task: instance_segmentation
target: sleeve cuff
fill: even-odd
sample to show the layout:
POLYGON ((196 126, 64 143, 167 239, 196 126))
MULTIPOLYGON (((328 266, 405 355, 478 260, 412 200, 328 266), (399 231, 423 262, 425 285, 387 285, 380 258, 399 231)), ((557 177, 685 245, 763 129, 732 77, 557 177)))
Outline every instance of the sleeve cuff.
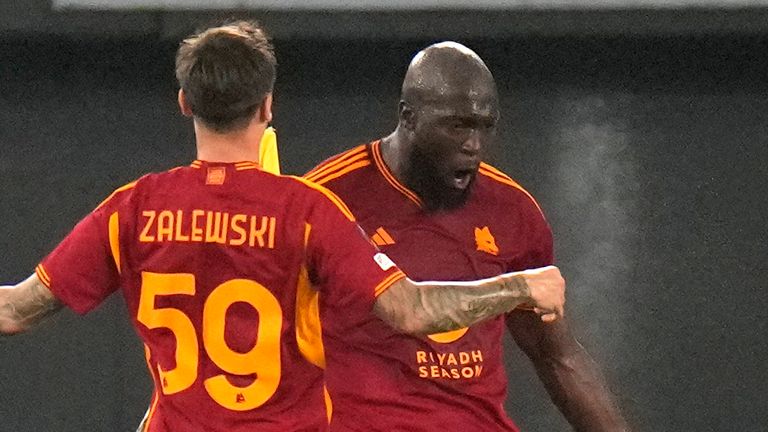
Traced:
POLYGON ((391 285, 407 276, 401 271, 399 270, 394 273, 390 275, 378 284, 374 290, 374 296, 377 297, 387 290, 391 285))

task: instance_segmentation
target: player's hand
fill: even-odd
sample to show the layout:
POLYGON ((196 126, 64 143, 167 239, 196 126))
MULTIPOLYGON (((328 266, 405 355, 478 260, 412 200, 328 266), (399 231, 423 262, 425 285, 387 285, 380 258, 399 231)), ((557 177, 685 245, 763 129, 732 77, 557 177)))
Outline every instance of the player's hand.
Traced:
POLYGON ((527 270, 520 272, 529 288, 532 305, 534 310, 541 318, 545 322, 551 322, 555 321, 564 315, 565 293, 565 282, 558 268, 554 266, 548 266, 540 268, 527 270))

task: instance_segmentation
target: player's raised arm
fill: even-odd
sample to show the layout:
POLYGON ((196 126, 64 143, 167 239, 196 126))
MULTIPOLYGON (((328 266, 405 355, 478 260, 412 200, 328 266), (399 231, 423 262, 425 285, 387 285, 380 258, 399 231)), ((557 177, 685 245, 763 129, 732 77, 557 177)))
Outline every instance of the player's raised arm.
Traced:
POLYGON ((565 283, 557 267, 549 266, 542 268, 510 273, 492 278, 468 282, 414 282, 406 278, 399 280, 378 296, 374 309, 377 316, 398 330, 406 333, 423 335, 450 331, 470 326, 484 320, 510 311, 524 303, 534 306, 540 312, 542 321, 554 321, 563 315, 565 283))
POLYGON ((37 275, 35 273, 24 281, 14 286, 0 286, 0 335, 11 335, 24 332, 28 330, 62 308, 62 304, 42 282, 37 275))

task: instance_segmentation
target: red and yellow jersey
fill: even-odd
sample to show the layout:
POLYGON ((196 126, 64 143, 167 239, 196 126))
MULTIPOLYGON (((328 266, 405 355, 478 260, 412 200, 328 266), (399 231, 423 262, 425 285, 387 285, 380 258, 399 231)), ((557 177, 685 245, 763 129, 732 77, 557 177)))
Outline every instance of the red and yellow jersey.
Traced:
MULTIPOLYGON (((347 317, 322 310, 327 358, 326 380, 333 404, 332 431, 378 431, 405 430, 414 432, 453 431, 517 431, 516 427, 504 411, 507 381, 502 360, 502 337, 505 326, 503 316, 466 329, 422 338, 398 334, 372 316, 352 331, 341 333, 334 330, 343 325, 347 317)), ((536 202, 526 191, 504 174, 487 164, 482 164, 468 200, 463 207, 448 211, 426 212, 418 196, 396 180, 382 160, 379 141, 363 145, 329 159, 304 177, 331 189, 349 206, 361 226, 378 246, 413 280, 469 280, 494 276, 501 273, 548 265, 553 261, 551 232, 536 202)))
POLYGON ((317 332, 318 297, 322 297, 323 306, 349 317, 352 322, 370 316, 375 296, 404 275, 395 267, 377 264, 378 252, 362 234, 348 209, 333 193, 305 179, 268 174, 249 162, 227 164, 196 161, 191 166, 149 175, 119 189, 76 226, 66 238, 35 270, 40 278, 62 302, 81 315, 90 311, 116 290, 121 289, 137 332, 145 344, 148 365, 157 389, 143 430, 153 432, 236 431, 319 431, 328 429, 322 374, 324 354, 317 332))

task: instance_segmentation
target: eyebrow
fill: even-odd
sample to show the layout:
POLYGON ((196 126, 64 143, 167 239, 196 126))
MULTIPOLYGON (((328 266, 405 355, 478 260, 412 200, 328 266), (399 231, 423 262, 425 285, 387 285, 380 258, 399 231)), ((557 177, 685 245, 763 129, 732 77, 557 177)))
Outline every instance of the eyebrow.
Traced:
POLYGON ((456 114, 445 116, 445 121, 453 121, 460 120, 458 121, 477 122, 484 122, 488 120, 498 121, 499 117, 498 113, 479 114, 475 113, 471 113, 469 114, 456 114))

